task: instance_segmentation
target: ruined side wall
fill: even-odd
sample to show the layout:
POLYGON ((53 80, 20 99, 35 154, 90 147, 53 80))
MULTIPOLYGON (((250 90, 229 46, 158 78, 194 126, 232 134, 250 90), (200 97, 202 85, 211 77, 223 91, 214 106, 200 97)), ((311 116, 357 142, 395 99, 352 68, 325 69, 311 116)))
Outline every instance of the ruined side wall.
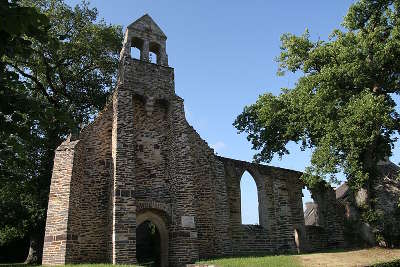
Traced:
POLYGON ((231 255, 231 242, 228 232, 228 226, 229 216, 227 195, 224 170, 223 166, 219 160, 215 157, 214 152, 208 145, 192 127, 187 125, 189 133, 189 140, 194 161, 192 162, 195 178, 195 200, 196 214, 195 221, 198 234, 198 242, 199 258, 203 259, 215 257, 219 257, 231 255))
POLYGON ((57 149, 54 161, 54 166, 48 212, 43 264, 58 264, 84 262, 104 262, 108 260, 109 248, 109 242, 111 237, 109 223, 109 210, 111 205, 109 201, 111 177, 110 171, 111 155, 111 128, 112 108, 106 108, 98 118, 81 132, 79 140, 73 141, 67 140, 57 149))
POLYGON ((193 168, 193 162, 194 160, 190 144, 190 133, 187 126, 182 99, 176 96, 171 102, 170 109, 169 118, 173 124, 169 132, 171 143, 170 165, 171 189, 172 223, 170 229, 170 264, 173 266, 181 266, 187 263, 194 262, 199 259, 198 241, 198 230, 196 226, 196 205, 195 207, 196 197, 195 171, 193 168))
POLYGON ((220 256, 233 256, 233 248, 232 240, 230 236, 230 232, 229 225, 230 217, 227 186, 226 182, 225 171, 223 162, 219 160, 215 155, 214 157, 216 160, 213 161, 214 165, 215 175, 215 186, 216 194, 215 198, 216 204, 216 240, 218 240, 215 245, 215 255, 219 257, 220 256))
POLYGON ((311 252, 320 251, 326 249, 328 244, 327 239, 327 233, 324 228, 320 226, 311 225, 307 225, 305 226, 306 232, 306 236, 308 247, 307 251, 311 252))
POLYGON ((297 204, 292 204, 289 194, 291 187, 295 186, 297 196, 300 196, 301 189, 301 183, 299 179, 301 173, 294 171, 251 163, 220 157, 217 158, 224 164, 229 206, 230 218, 230 225, 229 232, 231 237, 234 255, 247 254, 264 254, 274 252, 297 251, 294 240, 294 222, 304 221, 299 211, 292 212, 292 208, 303 208, 299 204, 297 199, 297 204), (253 177, 257 185, 259 205, 259 211, 260 225, 242 225, 241 221, 240 184, 240 180, 243 174, 247 170, 253 177))
POLYGON ((110 209, 112 205, 110 202, 110 198, 112 178, 111 167, 111 146, 112 116, 113 112, 111 104, 102 111, 95 121, 82 130, 78 147, 77 159, 73 165, 77 170, 77 175, 73 176, 71 186, 75 189, 71 191, 70 200, 68 231, 74 235, 75 239, 67 245, 67 252, 66 257, 68 262, 72 263, 85 262, 107 262, 109 259, 109 243, 111 239, 110 219, 110 209))
POLYGON ((317 226, 306 226, 306 234, 309 245, 308 250, 311 251, 317 251, 322 250, 328 247, 331 248, 339 248, 344 247, 344 238, 343 234, 344 228, 344 210, 338 201, 337 203, 335 192, 332 187, 324 183, 322 183, 310 189, 311 193, 317 208, 316 211, 318 213, 317 226))
POLYGON ((195 203, 196 212, 195 221, 198 234, 198 241, 199 257, 204 259, 213 257, 215 253, 215 244, 217 241, 215 237, 216 227, 216 217, 215 213, 216 209, 215 197, 216 195, 214 182, 215 178, 214 170, 212 169, 213 151, 208 146, 206 142, 200 138, 193 128, 189 127, 188 129, 192 155, 194 159, 193 166, 195 181, 195 203))
POLYGON ((325 215, 326 217, 325 229, 327 233, 327 246, 330 248, 341 248, 345 246, 343 231, 344 233, 344 210, 342 206, 337 202, 335 193, 333 188, 329 187, 329 189, 325 194, 326 205, 324 208, 326 211, 325 215))
POLYGON ((75 148, 79 141, 73 141, 67 140, 58 147, 55 153, 54 165, 50 189, 49 200, 47 214, 43 253, 42 265, 47 265, 66 264, 65 260, 67 239, 74 239, 68 231, 68 216, 70 203, 69 198, 71 190, 71 182, 73 174, 73 169, 75 157, 76 157, 75 148))
POLYGON ((309 250, 309 246, 307 238, 307 232, 305 226, 304 214, 302 198, 303 197, 302 190, 304 186, 300 180, 295 183, 291 183, 288 187, 289 193, 289 198, 292 215, 291 217, 293 226, 298 235, 298 252, 304 252, 309 250))

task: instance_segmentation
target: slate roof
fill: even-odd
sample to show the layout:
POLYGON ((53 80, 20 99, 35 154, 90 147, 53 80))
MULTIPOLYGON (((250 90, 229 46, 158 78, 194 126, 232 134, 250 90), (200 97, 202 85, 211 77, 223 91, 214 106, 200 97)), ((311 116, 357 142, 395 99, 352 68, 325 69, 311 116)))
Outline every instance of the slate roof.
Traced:
POLYGON ((316 226, 318 225, 317 218, 317 213, 316 204, 313 202, 307 202, 306 204, 306 208, 304 212, 305 225, 312 225, 316 226))
POLYGON ((344 183, 337 188, 335 190, 336 195, 336 199, 341 199, 345 198, 348 194, 349 190, 349 187, 347 183, 346 182, 344 183))

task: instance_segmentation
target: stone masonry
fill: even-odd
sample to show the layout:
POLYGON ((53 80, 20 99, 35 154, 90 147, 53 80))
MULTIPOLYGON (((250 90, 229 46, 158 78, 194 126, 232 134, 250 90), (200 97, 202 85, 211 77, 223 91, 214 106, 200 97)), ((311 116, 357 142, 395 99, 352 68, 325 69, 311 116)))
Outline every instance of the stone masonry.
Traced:
POLYGON ((181 266, 206 258, 304 251, 333 246, 337 247, 343 245, 343 232, 333 190, 326 186, 312 194, 318 205, 320 227, 318 231, 308 232, 304 222, 301 173, 296 171, 219 157, 187 122, 185 117, 183 99, 175 94, 174 81, 174 69, 168 66, 168 58, 166 52, 166 36, 149 15, 145 15, 127 27, 120 59, 118 82, 110 101, 96 119, 82 130, 78 136, 71 136, 56 149, 49 200, 43 256, 43 265, 91 262, 107 262, 115 264, 136 264, 136 228, 145 221, 151 221, 159 230, 161 242, 161 266, 181 266), (255 180, 258 190, 260 225, 245 225, 241 224, 240 179, 245 171, 249 172, 255 180), (131 47, 136 47, 141 51, 139 59, 130 58, 131 47), (156 63, 149 62, 150 51, 158 57, 156 63))

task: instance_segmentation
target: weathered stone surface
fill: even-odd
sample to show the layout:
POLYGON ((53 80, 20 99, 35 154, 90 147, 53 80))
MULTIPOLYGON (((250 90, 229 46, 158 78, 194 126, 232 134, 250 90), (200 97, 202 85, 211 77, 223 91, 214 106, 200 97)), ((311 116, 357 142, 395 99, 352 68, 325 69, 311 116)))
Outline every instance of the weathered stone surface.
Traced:
MULTIPOLYGON (((120 60, 118 84, 114 91, 112 100, 93 122, 82 130, 76 141, 67 140, 56 151, 49 201, 43 263, 47 265, 84 262, 110 262, 116 264, 136 263, 136 227, 145 220, 150 220, 158 227, 161 234, 161 266, 181 266, 205 258, 237 255, 303 251, 311 248, 307 238, 302 205, 302 185, 300 172, 219 157, 186 121, 182 99, 175 94, 173 69, 169 67, 166 51, 166 36, 149 16, 145 15, 127 28, 120 60), (259 199, 260 225, 241 225, 240 178, 245 171, 250 172, 256 181, 259 199), (140 60, 130 58, 130 46, 137 46, 141 51, 140 60), (149 50, 157 54, 157 64, 148 62, 149 50)), ((334 191, 315 192, 320 204, 324 230, 339 237, 322 236, 322 242, 327 246, 340 243, 342 229, 336 221, 336 210, 331 211, 327 208, 335 201, 334 191)))

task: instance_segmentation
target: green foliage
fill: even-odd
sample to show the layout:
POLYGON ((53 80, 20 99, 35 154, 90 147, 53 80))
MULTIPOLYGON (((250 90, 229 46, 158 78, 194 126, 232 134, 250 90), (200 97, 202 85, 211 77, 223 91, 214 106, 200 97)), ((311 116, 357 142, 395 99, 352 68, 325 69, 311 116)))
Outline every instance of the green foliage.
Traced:
POLYGON ((381 235, 383 240, 386 242, 386 246, 390 248, 396 247, 400 247, 400 207, 399 207, 390 213, 384 214, 382 219, 380 222, 381 230, 379 234, 381 235))
POLYGON ((281 157, 289 152, 285 146, 291 141, 301 144, 301 149, 312 148, 311 164, 303 177, 308 184, 316 184, 321 178, 335 183, 335 173, 344 172, 351 187, 358 188, 369 185, 376 176, 376 162, 390 155, 400 126, 399 118, 392 95, 400 93, 400 17, 400 1, 383 1, 361 0, 351 6, 343 24, 345 31, 334 30, 328 41, 312 41, 307 30, 301 37, 285 33, 281 38, 281 54, 277 59, 279 63, 278 75, 284 75, 286 71, 302 73, 294 88, 290 89, 283 88, 281 94, 277 96, 267 93, 259 97, 255 104, 246 107, 233 124, 241 132, 245 132, 257 153, 254 157, 256 161, 269 162, 276 154, 281 157))
POLYGON ((396 267, 400 266, 400 260, 398 259, 399 260, 395 260, 388 262, 382 263, 378 263, 370 266, 373 267, 396 267))
POLYGON ((25 189, 32 186, 35 173, 35 162, 39 160, 39 154, 34 152, 33 148, 38 140, 34 134, 37 130, 35 127, 36 123, 30 114, 38 111, 39 101, 25 88, 24 84, 6 62, 6 60, 12 60, 18 57, 30 57, 34 51, 31 46, 33 41, 46 42, 49 19, 32 7, 20 7, 16 1, 0 1, 0 7, 0 86, 0 196, 0 241, 0 245, 13 240, 22 238, 29 229, 39 223, 38 216, 43 218, 43 209, 35 209, 37 202, 30 202, 34 196, 26 193, 25 189), (26 204, 26 208, 21 207, 26 204))
POLYGON ((377 212, 377 211, 370 209, 364 208, 364 209, 361 213, 361 217, 362 221, 369 223, 371 225, 377 225, 379 221, 383 220, 382 219, 382 215, 377 212))
POLYGON ((28 38, 33 38, 42 41, 46 39, 46 32, 49 22, 47 17, 31 7, 23 7, 18 5, 18 1, 14 1, 0 0, 0 58, 4 55, 11 57, 17 55, 23 55, 27 56, 32 52, 30 47, 31 43, 28 38))
POLYGON ((27 235, 43 235, 49 188, 55 148, 65 139, 68 133, 79 125, 87 123, 102 108, 116 81, 119 52, 122 42, 122 31, 120 26, 109 25, 97 18, 97 10, 90 8, 86 2, 73 8, 69 7, 61 0, 25 0, 8 2, 1 0, 0 33, 4 37, 4 30, 9 37, 2 39, 0 45, 2 69, 8 75, 2 75, 0 91, 0 218, 0 245, 27 235))

